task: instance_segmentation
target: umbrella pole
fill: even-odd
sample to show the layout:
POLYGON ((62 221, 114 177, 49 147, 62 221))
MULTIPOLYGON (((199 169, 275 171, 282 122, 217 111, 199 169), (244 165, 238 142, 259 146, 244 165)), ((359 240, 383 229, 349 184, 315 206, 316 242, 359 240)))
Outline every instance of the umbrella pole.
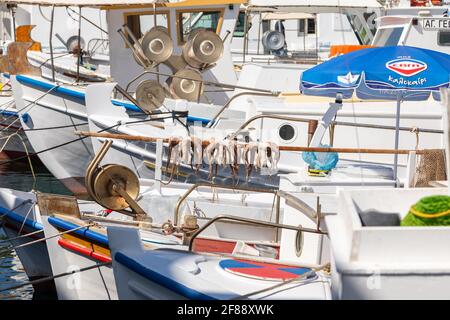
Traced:
MULTIPOLYGON (((395 150, 398 150, 399 146, 399 142, 400 114, 401 94, 397 94, 397 106, 396 115, 395 136, 395 150)), ((398 154, 394 154, 394 178, 396 182, 395 183, 396 187, 398 187, 398 154)))

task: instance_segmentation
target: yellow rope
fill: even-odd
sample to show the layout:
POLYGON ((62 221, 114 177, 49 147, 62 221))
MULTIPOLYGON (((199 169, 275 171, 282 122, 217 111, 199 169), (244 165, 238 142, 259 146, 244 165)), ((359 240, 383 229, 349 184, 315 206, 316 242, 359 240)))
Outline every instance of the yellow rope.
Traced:
POLYGON ((414 215, 423 218, 437 218, 445 216, 449 214, 450 214, 450 210, 448 210, 441 212, 430 214, 428 214, 418 211, 413 206, 410 208, 410 212, 414 215))

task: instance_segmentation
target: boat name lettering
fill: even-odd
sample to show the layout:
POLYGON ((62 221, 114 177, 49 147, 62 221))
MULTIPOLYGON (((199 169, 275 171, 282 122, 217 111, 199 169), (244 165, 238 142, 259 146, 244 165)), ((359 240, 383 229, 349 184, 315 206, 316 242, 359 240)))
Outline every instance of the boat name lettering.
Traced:
POLYGON ((406 79, 402 77, 397 78, 390 76, 389 75, 388 80, 391 82, 399 85, 414 86, 418 85, 422 85, 428 80, 425 78, 420 77, 415 80, 412 80, 406 79))

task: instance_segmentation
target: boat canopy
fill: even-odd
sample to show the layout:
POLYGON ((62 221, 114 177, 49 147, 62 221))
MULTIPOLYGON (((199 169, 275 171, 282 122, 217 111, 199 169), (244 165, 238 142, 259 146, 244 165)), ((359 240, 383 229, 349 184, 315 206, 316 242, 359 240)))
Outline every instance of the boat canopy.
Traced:
POLYGON ((247 2, 247 0, 5 0, 4 3, 11 4, 16 4, 18 5, 23 4, 47 6, 71 6, 94 7, 99 7, 103 9, 125 8, 129 6, 143 6, 157 4, 157 5, 170 7, 185 6, 219 5, 230 4, 243 4, 247 2))
POLYGON ((249 0, 248 5, 248 9, 254 11, 260 11, 271 12, 269 11, 286 12, 323 13, 338 13, 345 9, 380 9, 384 7, 376 0, 366 0, 362 1, 358 0, 279 0, 275 1, 271 0, 249 0))
POLYGON ((314 18, 314 15, 312 14, 300 12, 292 12, 294 13, 286 12, 268 12, 262 14, 262 20, 296 20, 310 18, 314 18))
POLYGON ((25 4, 33 5, 50 6, 73 6, 96 7, 108 7, 132 5, 141 5, 157 3, 163 1, 155 0, 6 0, 5 2, 8 4, 18 4, 16 5, 25 4))

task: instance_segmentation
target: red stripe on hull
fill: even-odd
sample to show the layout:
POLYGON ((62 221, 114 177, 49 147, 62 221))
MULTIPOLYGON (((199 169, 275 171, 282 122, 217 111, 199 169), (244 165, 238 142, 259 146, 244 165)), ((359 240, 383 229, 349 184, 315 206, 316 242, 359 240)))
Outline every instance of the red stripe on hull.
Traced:
POLYGON ((111 262, 111 258, 109 256, 99 253, 95 252, 92 250, 65 239, 58 239, 58 244, 62 247, 81 254, 88 257, 98 260, 102 262, 111 262))

